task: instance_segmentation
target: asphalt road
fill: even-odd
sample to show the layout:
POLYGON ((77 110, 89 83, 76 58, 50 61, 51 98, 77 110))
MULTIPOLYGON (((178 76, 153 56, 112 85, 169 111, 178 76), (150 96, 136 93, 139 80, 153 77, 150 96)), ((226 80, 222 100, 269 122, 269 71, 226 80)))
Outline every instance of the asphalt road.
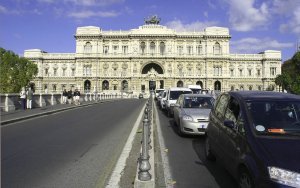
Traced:
POLYGON ((2 155, 1 162, 1 187, 28 187, 32 188, 37 187, 50 187, 61 188, 70 187, 74 188, 79 187, 104 187, 124 146, 132 128, 146 100, 129 99, 94 105, 62 112, 11 124, 1 128, 1 151, 2 155))
POLYGON ((213 188, 217 187, 228 188, 228 187, 233 188, 238 187, 232 176, 217 162, 210 162, 205 159, 204 150, 204 136, 190 136, 180 137, 177 132, 177 126, 174 126, 172 118, 168 118, 165 113, 158 109, 158 113, 162 134, 164 140, 165 148, 161 151, 167 153, 167 157, 169 162, 170 170, 172 181, 172 187, 179 188, 189 188, 202 187, 204 188, 209 187, 213 188))

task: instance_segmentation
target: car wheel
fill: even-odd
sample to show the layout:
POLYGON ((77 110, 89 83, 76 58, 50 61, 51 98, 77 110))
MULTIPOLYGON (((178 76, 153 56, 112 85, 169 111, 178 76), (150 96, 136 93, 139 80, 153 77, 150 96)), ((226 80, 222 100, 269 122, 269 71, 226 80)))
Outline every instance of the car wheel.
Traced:
POLYGON ((177 131, 179 136, 184 137, 185 135, 182 131, 182 127, 181 126, 180 119, 177 125, 177 131))
POLYGON ((253 180, 251 176, 247 170, 246 169, 242 169, 239 174, 239 180, 238 178, 239 187, 242 188, 254 188, 254 185, 253 180))
POLYGON ((216 159, 212 152, 211 151, 211 146, 209 140, 208 135, 206 135, 205 140, 205 145, 204 147, 205 151, 205 155, 206 159, 211 161, 215 161, 216 159))

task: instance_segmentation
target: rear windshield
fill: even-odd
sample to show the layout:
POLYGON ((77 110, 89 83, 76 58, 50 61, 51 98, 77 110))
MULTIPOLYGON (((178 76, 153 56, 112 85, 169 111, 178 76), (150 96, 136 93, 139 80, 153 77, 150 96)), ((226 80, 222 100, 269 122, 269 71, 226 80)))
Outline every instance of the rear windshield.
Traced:
POLYGON ((213 105, 213 98, 211 97, 185 97, 184 100, 184 108, 206 108, 211 109, 213 105))
POLYGON ((181 94, 190 94, 193 92, 191 91, 170 91, 170 100, 177 100, 181 94))
POLYGON ((247 107, 251 115, 251 118, 254 125, 253 125, 256 131, 269 134, 274 133, 278 133, 283 134, 287 132, 296 132, 300 133, 300 101, 268 101, 262 102, 248 102, 247 107))

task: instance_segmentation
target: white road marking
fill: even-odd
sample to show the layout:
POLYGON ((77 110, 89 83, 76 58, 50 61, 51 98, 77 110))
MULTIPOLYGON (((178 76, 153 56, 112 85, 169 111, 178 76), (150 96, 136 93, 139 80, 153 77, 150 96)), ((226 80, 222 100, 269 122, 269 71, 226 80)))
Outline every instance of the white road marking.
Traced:
POLYGON ((155 121, 156 121, 158 137, 159 141, 161 154, 163 167, 164 173, 165 183, 166 187, 170 188, 174 187, 174 179, 173 181, 171 172, 168 158, 167 154, 168 153, 164 151, 167 150, 167 149, 165 145, 164 139, 162 135, 162 131, 161 128, 158 114, 156 106, 154 105, 156 107, 154 107, 156 115, 155 121))
POLYGON ((144 106, 136 121, 134 126, 128 138, 121 154, 117 162, 111 175, 107 185, 106 184, 106 188, 115 188, 120 187, 119 183, 125 167, 126 163, 126 161, 129 155, 132 148, 133 141, 138 128, 141 122, 142 117, 144 113, 145 106, 144 106))

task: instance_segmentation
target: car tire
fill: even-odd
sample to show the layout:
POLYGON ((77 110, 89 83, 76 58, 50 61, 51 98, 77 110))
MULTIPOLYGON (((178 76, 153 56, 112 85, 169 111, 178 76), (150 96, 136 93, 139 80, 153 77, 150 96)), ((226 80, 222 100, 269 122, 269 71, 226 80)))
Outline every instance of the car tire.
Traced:
POLYGON ((243 167, 240 171, 238 179, 238 183, 240 188, 252 188, 256 187, 254 186, 254 182, 253 179, 248 171, 249 170, 247 170, 244 168, 243 167))
POLYGON ((208 136, 207 134, 205 138, 205 142, 204 149, 206 151, 204 151, 206 159, 210 161, 215 161, 216 159, 214 155, 211 150, 211 147, 208 136))
POLYGON ((177 130, 178 134, 180 137, 184 137, 185 135, 182 131, 182 129, 180 121, 179 122, 177 126, 177 130))

